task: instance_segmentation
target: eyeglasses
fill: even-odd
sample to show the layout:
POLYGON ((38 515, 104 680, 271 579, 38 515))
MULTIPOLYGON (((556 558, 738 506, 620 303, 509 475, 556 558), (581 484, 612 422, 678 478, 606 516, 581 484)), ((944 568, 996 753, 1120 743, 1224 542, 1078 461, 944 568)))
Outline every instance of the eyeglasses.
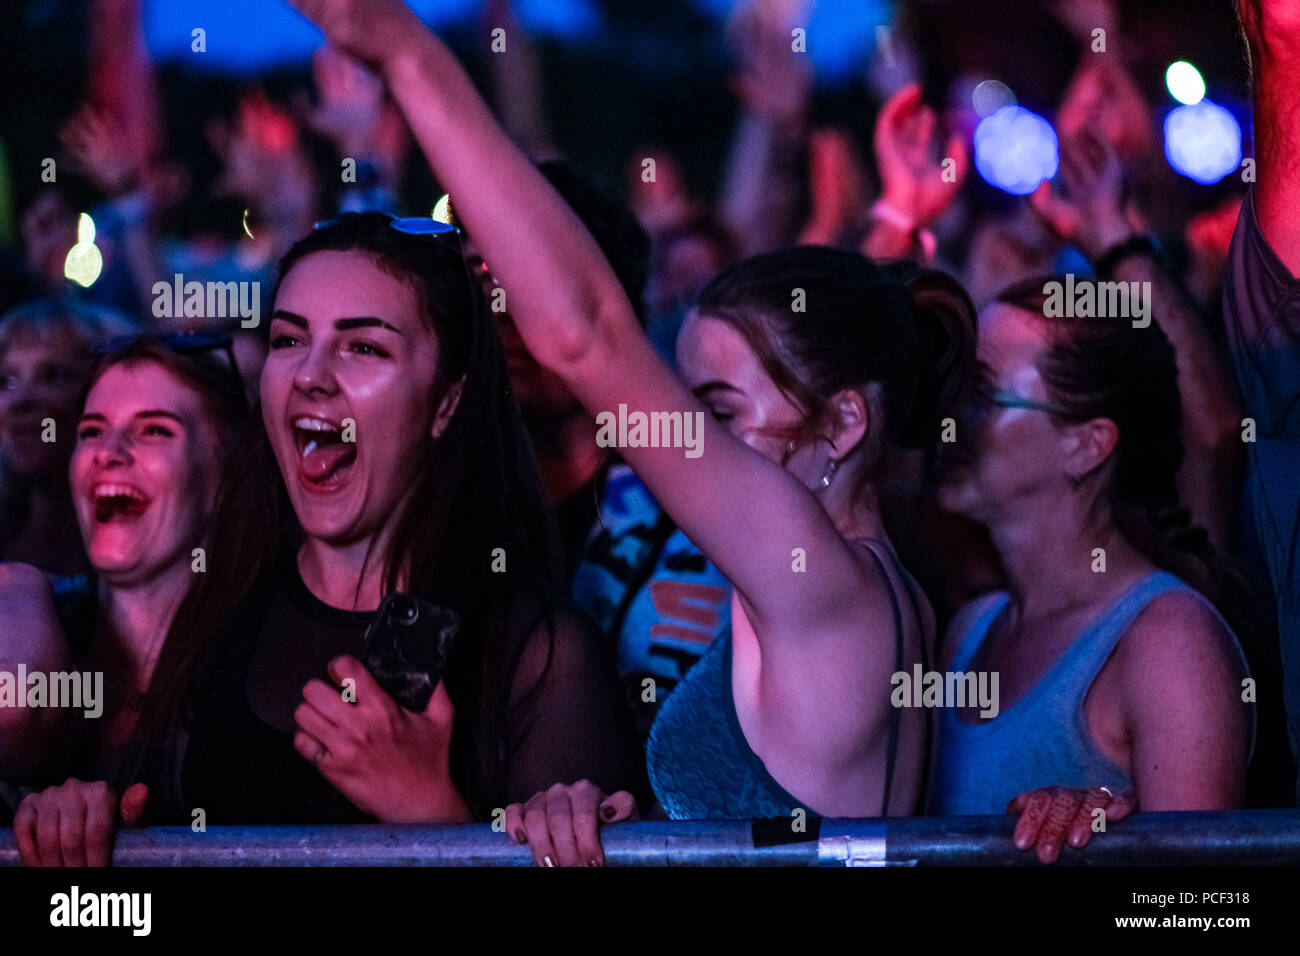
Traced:
POLYGON ((1038 410, 1060 415, 1069 415, 1069 411, 1058 405, 1039 401, 1018 395, 1009 391, 998 391, 982 398, 986 403, 998 407, 1038 410))
POLYGON ((196 357, 216 350, 225 356, 232 386, 236 391, 242 404, 247 410, 247 398, 233 347, 233 337, 227 333, 217 332, 168 332, 146 331, 139 333, 120 336, 96 344, 91 351, 92 357, 96 359, 123 354, 138 344, 151 344, 163 347, 179 355, 196 357))
POLYGON ((994 408, 1016 408, 1042 411, 1065 417, 1072 417, 1071 411, 1055 403, 1041 401, 1023 396, 1007 389, 999 389, 988 377, 988 373, 981 373, 977 379, 973 389, 971 407, 978 414, 988 414, 994 408))

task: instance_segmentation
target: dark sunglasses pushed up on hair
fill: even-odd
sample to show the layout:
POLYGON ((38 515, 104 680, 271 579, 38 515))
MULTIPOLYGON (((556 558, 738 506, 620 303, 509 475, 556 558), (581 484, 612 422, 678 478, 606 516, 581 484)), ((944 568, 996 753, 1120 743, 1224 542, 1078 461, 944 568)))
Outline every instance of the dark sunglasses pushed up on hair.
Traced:
POLYGON ((241 401, 247 407, 247 398, 233 347, 233 338, 230 334, 221 332, 172 332, 147 331, 118 337, 95 344, 92 349, 92 357, 98 359, 125 354, 138 345, 157 345, 181 356, 196 357, 218 351, 225 356, 232 386, 236 390, 241 401))

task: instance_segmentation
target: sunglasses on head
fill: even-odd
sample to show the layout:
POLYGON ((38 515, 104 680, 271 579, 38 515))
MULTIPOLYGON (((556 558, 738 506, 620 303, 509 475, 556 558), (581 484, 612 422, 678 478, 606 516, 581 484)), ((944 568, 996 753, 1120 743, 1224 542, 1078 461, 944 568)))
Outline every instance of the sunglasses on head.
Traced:
MULTIPOLYGON (((387 225, 395 231, 408 235, 419 236, 438 236, 454 234, 458 234, 460 230, 455 225, 424 217, 403 217, 391 219, 387 225)), ((337 224, 340 220, 336 218, 318 222, 313 225, 313 230, 321 230, 337 224)))
MULTIPOLYGON (((390 218, 388 225, 391 229, 407 235, 420 236, 428 236, 459 235, 461 231, 456 224, 449 197, 445 194, 435 206, 431 216, 401 217, 390 218)), ((314 224, 313 229, 318 230, 334 225, 340 221, 337 217, 314 224)))
POLYGON ((232 386, 236 391, 242 404, 247 408, 247 398, 233 348, 233 338, 230 334, 221 332, 170 332, 147 331, 139 333, 120 336, 96 344, 92 349, 92 357, 96 359, 124 354, 139 344, 150 344, 160 346, 176 354, 195 358, 215 351, 224 355, 232 386))

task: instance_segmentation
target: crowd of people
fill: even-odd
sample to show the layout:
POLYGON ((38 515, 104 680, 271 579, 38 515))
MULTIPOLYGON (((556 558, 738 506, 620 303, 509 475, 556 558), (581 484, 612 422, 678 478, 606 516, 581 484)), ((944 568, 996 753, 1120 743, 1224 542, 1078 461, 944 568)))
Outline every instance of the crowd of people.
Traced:
POLYGON ((491 106, 447 46, 399 0, 293 0, 328 41, 313 61, 314 105, 297 110, 256 88, 207 131, 223 170, 196 201, 190 169, 168 152, 159 89, 141 41, 138 3, 98 3, 94 98, 63 129, 66 157, 93 195, 104 271, 76 294, 65 275, 81 197, 63 181, 28 184, 21 261, 6 270, 0 340, 0 672, 103 674, 103 714, 0 703, 0 794, 27 864, 106 865, 117 826, 139 822, 229 824, 494 821, 542 865, 603 865, 600 828, 642 816, 709 819, 1015 814, 1015 844, 1049 863, 1131 812, 1296 805, 1292 748, 1300 739, 1300 359, 1298 177, 1286 159, 1300 144, 1300 16, 1281 0, 1240 0, 1253 77, 1256 177, 1211 212, 1147 203, 1154 134, 1118 37, 1099 55, 1080 28, 1078 71, 1059 107, 1060 175, 1005 210, 973 203, 968 137, 905 83, 883 98, 867 163, 844 126, 813 119, 811 79, 779 4, 743 3, 733 22, 740 118, 719 201, 694 196, 669 151, 631 158, 625 203, 558 156, 526 103, 528 48, 494 60, 491 106), (456 624, 432 692, 412 705, 363 660, 381 605, 396 594, 456 624), (1150 322, 1059 315, 1048 291, 1077 274, 1149 290, 1150 322), (598 418, 698 421, 697 455, 670 441, 598 441, 598 418), (214 317, 212 288, 252 293, 214 317), (1151 237, 1185 230, 1181 260, 1151 237), (244 219, 203 218, 234 200, 244 219))

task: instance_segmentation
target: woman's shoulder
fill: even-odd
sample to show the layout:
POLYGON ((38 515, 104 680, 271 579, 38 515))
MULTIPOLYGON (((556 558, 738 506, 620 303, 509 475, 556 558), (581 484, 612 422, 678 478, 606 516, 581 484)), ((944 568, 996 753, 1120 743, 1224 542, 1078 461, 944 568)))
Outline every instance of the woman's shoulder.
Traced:
POLYGON ((69 624, 75 616, 75 602, 68 602, 69 612, 61 614, 61 604, 51 576, 31 565, 15 562, 0 563, 0 626, 0 642, 14 642, 22 646, 55 641, 59 632, 70 639, 69 624))
POLYGON ((34 566, 20 562, 0 562, 0 600, 17 602, 41 600, 41 595, 52 596, 53 590, 51 580, 47 574, 34 566))
POLYGON ((1186 671, 1189 676, 1215 672, 1229 673, 1244 669, 1244 661, 1238 640, 1229 625, 1206 597, 1182 580, 1165 572, 1156 572, 1143 579, 1144 585, 1162 588, 1145 603, 1125 630, 1115 653, 1115 660, 1136 680, 1148 681, 1153 673, 1168 674, 1186 671))
POLYGON ((521 663, 540 666, 539 658, 546 657, 562 662, 575 655, 604 654, 607 650, 605 641, 596 625, 559 589, 543 585, 533 585, 521 589, 513 596, 507 621, 508 629, 520 649, 521 663))

